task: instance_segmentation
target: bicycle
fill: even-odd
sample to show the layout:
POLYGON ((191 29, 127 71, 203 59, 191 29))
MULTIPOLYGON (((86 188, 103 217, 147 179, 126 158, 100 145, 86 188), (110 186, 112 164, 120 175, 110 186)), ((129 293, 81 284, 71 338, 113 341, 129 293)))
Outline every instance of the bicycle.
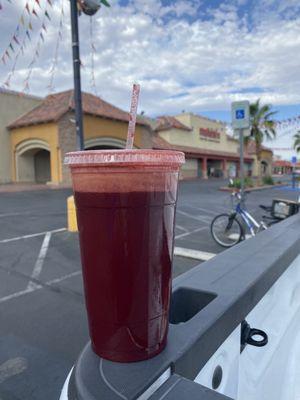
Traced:
MULTIPOLYGON (((268 228, 268 225, 263 221, 258 222, 247 210, 242 199, 241 191, 237 192, 233 192, 231 195, 233 210, 231 213, 223 213, 216 216, 211 223, 211 233, 214 240, 220 245, 224 247, 231 247, 235 245, 246 238, 246 235, 244 226, 248 228, 252 237, 258 233, 268 228), (241 219, 245 226, 241 223, 239 219, 241 219), (236 204, 234 206, 234 200, 236 200, 236 204)), ((269 220, 269 226, 279 221, 279 219, 267 216, 262 217, 269 220)), ((260 204, 260 207, 265 211, 271 212, 271 208, 260 204)))

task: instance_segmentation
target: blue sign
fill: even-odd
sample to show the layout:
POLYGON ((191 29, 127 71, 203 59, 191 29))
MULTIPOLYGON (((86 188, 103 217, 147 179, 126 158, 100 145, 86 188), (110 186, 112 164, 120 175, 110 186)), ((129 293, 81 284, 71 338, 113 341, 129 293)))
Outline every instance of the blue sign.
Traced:
POLYGON ((291 162, 294 164, 298 163, 297 162, 297 157, 295 156, 293 156, 291 162))
POLYGON ((245 119, 245 110, 243 109, 237 109, 236 112, 236 119, 238 120, 245 119))

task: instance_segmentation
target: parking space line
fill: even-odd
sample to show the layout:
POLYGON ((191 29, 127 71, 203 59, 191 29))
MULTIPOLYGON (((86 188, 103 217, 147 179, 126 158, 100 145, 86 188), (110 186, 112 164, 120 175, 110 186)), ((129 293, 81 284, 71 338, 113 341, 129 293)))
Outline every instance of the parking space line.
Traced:
POLYGON ((14 213, 8 213, 0 214, 0 218, 11 217, 11 216, 26 215, 30 213, 28 212, 16 212, 14 213))
MULTIPOLYGON (((37 280, 42 270, 44 262, 48 249, 51 237, 51 232, 47 232, 45 236, 37 259, 32 272, 31 277, 32 279, 37 280)), ((31 280, 28 284, 27 289, 29 289, 33 288, 38 284, 31 280)))
POLYGON ((56 283, 59 283, 65 280, 81 274, 81 269, 80 271, 76 271, 67 275, 62 276, 62 277, 51 280, 42 285, 38 285, 38 284, 33 288, 23 290, 0 298, 0 304, 10 300, 16 298, 20 297, 29 293, 35 292, 35 291, 46 287, 56 283))
MULTIPOLYGON (((2 243, 6 243, 19 240, 24 239, 41 236, 45 235, 49 232, 47 231, 43 231, 45 232, 41 232, 33 234, 25 235, 11 238, 0 240, 0 244, 2 243)), ((57 229, 49 231, 52 234, 61 232, 66 231, 66 228, 59 228, 61 229, 57 229)))
POLYGON ((214 253, 207 252, 191 249, 179 247, 175 246, 177 247, 174 247, 174 255, 177 256, 182 256, 182 257, 195 259, 203 261, 207 261, 214 257, 215 257, 216 254, 214 253))
POLYGON ((199 231, 207 229, 207 227, 202 227, 198 228, 194 230, 184 233, 180 234, 175 236, 175 239, 179 239, 190 235, 194 233, 199 232, 199 231))
MULTIPOLYGON (((200 221, 204 223, 209 224, 210 222, 206 221, 208 220, 204 218, 199 216, 190 214, 186 212, 182 211, 178 209, 177 208, 177 213, 178 213, 185 216, 195 220, 200 221)), ((211 219, 209 216, 209 220, 211 219)))
POLYGON ((176 228, 177 228, 183 231, 184 232, 189 232, 187 231, 189 230, 184 227, 180 225, 176 224, 176 228))
POLYGON ((207 214, 211 214, 213 216, 217 215, 219 213, 213 210, 200 207, 191 205, 186 205, 186 207, 189 207, 193 209, 207 213, 207 214))

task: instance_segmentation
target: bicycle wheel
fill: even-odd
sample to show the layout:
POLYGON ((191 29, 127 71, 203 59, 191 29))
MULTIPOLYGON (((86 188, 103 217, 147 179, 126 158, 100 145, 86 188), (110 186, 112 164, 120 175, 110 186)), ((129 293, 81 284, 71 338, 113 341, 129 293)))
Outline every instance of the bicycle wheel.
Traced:
POLYGON ((243 233, 243 229, 239 221, 233 216, 229 214, 220 214, 214 218, 211 224, 211 232, 212 236, 217 243, 224 247, 231 247, 238 243, 242 239, 243 233))

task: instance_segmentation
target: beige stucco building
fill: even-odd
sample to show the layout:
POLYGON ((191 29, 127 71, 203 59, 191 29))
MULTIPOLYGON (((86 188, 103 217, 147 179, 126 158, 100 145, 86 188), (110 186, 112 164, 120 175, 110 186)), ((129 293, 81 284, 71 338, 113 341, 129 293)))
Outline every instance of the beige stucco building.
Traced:
MULTIPOLYGON (((185 151, 186 157, 186 162, 181 171, 182 178, 192 178, 201 177, 205 179, 209 177, 235 177, 239 176, 240 163, 239 156, 239 141, 226 133, 226 126, 224 123, 191 113, 183 113, 174 117, 164 116, 158 118, 154 130, 156 134, 154 137, 154 148, 161 149, 173 149, 185 151)), ((273 154, 271 150, 263 146, 260 155, 260 160, 257 159, 254 142, 252 141, 245 147, 244 160, 244 165, 245 175, 250 176, 258 176, 261 169, 261 175, 271 175, 272 171, 272 160, 273 154)))
POLYGON ((7 126, 14 121, 14 120, 30 110, 42 101, 42 99, 32 96, 24 95, 17 92, 1 89, 0 92, 0 183, 7 183, 11 181, 11 162, 10 139, 10 134, 7 126))
MULTIPOLYGON (((76 137, 74 107, 74 97, 73 90, 67 91, 48 96, 33 109, 11 123, 8 127, 10 134, 11 178, 12 182, 33 182, 59 184, 64 183, 70 183, 70 176, 69 169, 63 163, 66 152, 76 151, 76 137)), ((125 148, 128 123, 128 113, 114 106, 91 94, 82 93, 84 136, 85 149, 125 148)), ((138 118, 134 143, 135 148, 152 148, 151 128, 142 118, 138 118)))
MULTIPOLYGON (((2 93, 0 99, 0 115, 2 119, 0 166, 0 182, 33 182, 58 184, 70 182, 69 169, 64 166, 63 160, 67 152, 76 150, 76 138, 73 91, 69 90, 49 96, 42 100, 28 96, 21 96, 8 92, 2 93)), ((239 175, 239 142, 228 134, 224 123, 190 113, 183 113, 175 117, 163 116, 153 120, 138 116, 134 144, 134 148, 171 149, 183 151, 187 157, 181 171, 181 178, 235 177, 239 175)), ((83 117, 85 149, 96 149, 121 148, 125 147, 129 117, 128 113, 91 94, 83 93, 83 117)), ((260 167, 264 174, 271 174, 272 152, 264 147, 261 153, 261 163, 257 161, 252 143, 247 148, 245 154, 245 170, 247 175, 257 175, 260 167)))

